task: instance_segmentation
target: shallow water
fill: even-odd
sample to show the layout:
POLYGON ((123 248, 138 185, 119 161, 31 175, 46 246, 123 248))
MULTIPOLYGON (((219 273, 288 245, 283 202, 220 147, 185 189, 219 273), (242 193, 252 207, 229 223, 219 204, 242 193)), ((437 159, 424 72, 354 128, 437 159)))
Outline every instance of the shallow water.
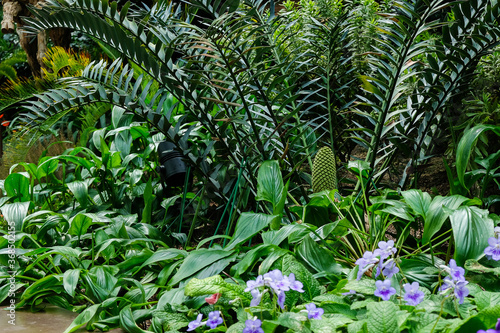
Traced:
MULTIPOLYGON (((5 311, 6 306, 1 305, 0 314, 0 333, 62 333, 72 322, 78 314, 55 306, 49 305, 42 312, 33 313, 28 310, 16 310, 15 315, 15 326, 8 323, 9 319, 7 310, 5 311)), ((123 333, 124 331, 120 329, 107 331, 113 333, 123 333)), ((80 333, 87 332, 84 325, 83 327, 76 331, 80 333)), ((100 332, 99 329, 93 332, 100 332)))

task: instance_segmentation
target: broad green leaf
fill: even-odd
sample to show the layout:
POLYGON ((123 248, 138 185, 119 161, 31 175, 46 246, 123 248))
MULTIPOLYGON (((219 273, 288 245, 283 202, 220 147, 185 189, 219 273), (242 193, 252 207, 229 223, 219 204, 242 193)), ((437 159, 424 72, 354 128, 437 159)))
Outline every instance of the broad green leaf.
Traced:
POLYGON ((293 332, 309 333, 311 330, 303 324, 307 321, 307 317, 304 313, 298 312, 300 313, 284 312, 275 320, 268 321, 290 329, 293 332))
POLYGON ((268 254, 268 255, 262 262, 259 267, 259 274, 264 274, 271 270, 272 265, 279 259, 284 256, 290 253, 290 251, 282 248, 279 248, 272 252, 268 254))
POLYGON ((22 300, 18 306, 22 306, 23 302, 27 301, 38 293, 48 290, 53 290, 56 285, 62 285, 58 278, 53 275, 48 275, 38 280, 32 284, 23 292, 22 296, 22 300))
POLYGON ((169 282, 168 286, 173 286, 185 279, 195 274, 200 271, 207 266, 211 265, 215 262, 221 259, 232 255, 233 251, 221 250, 204 249, 200 249, 190 252, 189 254, 184 260, 183 264, 182 264, 177 272, 172 278, 169 282))
POLYGON ((317 195, 313 196, 309 202, 305 207, 304 222, 310 224, 320 227, 330 222, 331 206, 331 202, 327 195, 324 195, 325 190, 324 192, 320 192, 321 195, 317 195))
POLYGON ((234 299, 238 297, 244 301, 248 303, 252 300, 250 293, 243 292, 246 286, 229 283, 223 280, 221 276, 217 275, 215 276, 209 277, 201 280, 194 278, 189 281, 185 287, 184 290, 185 295, 193 297, 200 296, 209 295, 217 293, 221 293, 221 295, 230 299, 234 299))
POLYGON ((353 319, 350 318, 341 314, 324 314, 321 320, 311 320, 311 328, 314 333, 336 333, 338 328, 344 326, 353 322, 353 319))
POLYGON ((81 204, 83 208, 87 207, 88 203, 88 185, 89 185, 87 181, 73 181, 75 182, 68 183, 66 184, 75 197, 77 201, 81 204))
POLYGON ((368 295, 373 295, 376 289, 375 285, 375 281, 372 279, 367 279, 363 278, 360 280, 355 280, 347 281, 349 282, 345 285, 343 289, 357 291, 355 292, 365 294, 368 295))
POLYGON ((440 270, 437 268, 438 264, 446 264, 440 260, 436 259, 435 266, 430 262, 425 261, 421 260, 417 257, 410 257, 409 259, 401 258, 400 268, 404 273, 405 277, 412 281, 416 281, 422 286, 431 289, 433 283, 437 282, 437 276, 440 270))
POLYGON ((82 213, 81 213, 73 217, 70 221, 70 228, 68 232, 70 235, 75 236, 81 237, 82 235, 86 234, 89 227, 93 224, 94 224, 91 218, 87 216, 82 213))
POLYGON ((490 130, 494 131, 498 135, 500 135, 500 126, 486 125, 481 124, 473 127, 466 131, 459 142, 457 147, 456 160, 456 165, 458 178, 461 184, 465 187, 465 182, 464 177, 466 169, 470 159, 471 154, 474 150, 477 141, 480 135, 485 131, 490 130))
POLYGON ((226 332, 227 333, 242 333, 246 326, 245 323, 239 322, 236 323, 230 326, 226 332))
POLYGON ((449 216, 449 214, 446 209, 453 210, 457 209, 462 203, 469 199, 459 195, 453 195, 445 197, 437 196, 434 198, 429 206, 428 210, 424 219, 424 231, 422 236, 422 240, 423 244, 427 244, 432 238, 441 228, 444 223, 449 216))
POLYGON ((401 194, 404 198, 406 202, 413 210, 416 214, 424 218, 427 214, 432 200, 429 194, 420 190, 411 189, 413 190, 403 191, 401 194))
MULTIPOLYGON (((10 295, 8 294, 14 293, 20 289, 25 287, 27 285, 23 283, 15 283, 14 287, 11 291, 11 284, 9 283, 7 283, 0 287, 0 303, 3 303, 6 298, 10 295)), ((7 303, 7 301, 5 304, 6 307, 7 303)))
POLYGON ((181 257, 185 257, 188 253, 186 251, 173 248, 169 249, 164 249, 156 251, 153 255, 146 260, 140 267, 141 268, 158 262, 163 261, 165 262, 169 260, 174 259, 181 257))
POLYGON ((79 280, 80 274, 80 269, 71 269, 66 271, 65 270, 63 277, 63 286, 67 293, 72 297, 74 297, 76 288, 79 280))
POLYGON ((124 330, 129 333, 147 333, 151 331, 146 331, 138 327, 134 319, 131 309, 131 305, 126 305, 120 312, 120 327, 124 330))
POLYGON ((49 175, 53 173, 57 170, 58 165, 58 161, 56 158, 50 157, 47 156, 40 159, 36 171, 36 176, 39 180, 40 179, 49 175))
POLYGON ((159 287, 153 284, 149 284, 143 285, 139 281, 132 279, 120 279, 119 283, 122 283, 126 281, 135 281, 136 287, 129 290, 123 297, 128 300, 133 304, 138 304, 147 302, 147 300, 153 297, 158 291, 159 287))
POLYGON ((496 292, 482 291, 474 295, 474 301, 477 305, 477 309, 480 311, 491 306, 495 306, 500 305, 500 293, 496 292))
POLYGON ((484 254, 484 250, 488 245, 488 236, 493 234, 493 229, 494 227, 493 220, 488 217, 488 211, 474 206, 465 206, 458 209, 450 216, 451 224, 453 229, 453 233, 455 241, 455 247, 454 258, 459 266, 463 266, 463 265, 467 259, 478 259, 484 254))
POLYGON ((233 276, 238 277, 245 272, 254 265, 255 265, 258 259, 265 257, 270 253, 280 248, 278 246, 269 244, 261 244, 247 252, 243 258, 235 265, 231 268, 231 272, 233 276))
POLYGON ((366 319, 363 320, 357 321, 356 321, 352 323, 347 326, 347 332, 350 333, 365 333, 367 332, 366 323, 366 319))
POLYGON ((161 309, 165 307, 166 304, 175 305, 179 305, 183 303, 186 298, 184 295, 184 288, 173 288, 169 290, 162 294, 158 301, 157 308, 161 309))
MULTIPOLYGON (((163 311, 156 311, 153 313, 153 317, 158 319, 160 322, 164 331, 178 330, 187 326, 190 322, 184 314, 178 313, 171 313, 163 311)), ((243 329, 244 327, 246 325, 243 325, 243 329)))
POLYGON ((475 315, 472 316, 463 321, 454 332, 461 333, 465 333, 476 332, 480 329, 486 330, 487 329, 494 329, 500 316, 500 304, 491 306, 484 309, 475 315))
POLYGON ((16 202, 9 204, 4 204, 0 209, 5 219, 9 225, 14 225, 17 232, 23 231, 24 225, 24 220, 27 215, 30 204, 30 202, 16 202))
POLYGON ((367 323, 368 333, 396 333, 400 332, 398 326, 397 318, 397 314, 398 308, 394 303, 387 301, 383 301, 376 303, 371 303, 367 305, 368 312, 367 313, 367 323))
POLYGON ((314 242, 310 236, 306 236, 299 246, 296 247, 296 252, 299 257, 312 268, 316 270, 316 272, 321 273, 323 272, 337 277, 340 276, 342 267, 337 263, 335 261, 332 254, 328 251, 320 247, 318 243, 314 242))
POLYGON ((252 213, 246 212, 241 214, 236 226, 233 237, 224 250, 232 250, 240 244, 251 238, 271 223, 275 219, 280 219, 279 215, 270 215, 259 213, 252 213))
POLYGON ((296 223, 292 223, 284 226, 277 230, 273 230, 262 233, 261 236, 264 244, 273 244, 278 246, 294 232, 298 230, 306 229, 306 227, 300 224, 296 223))
POLYGON ((100 304, 97 304, 90 306, 77 316, 70 326, 64 331, 64 333, 68 333, 76 331, 79 328, 83 326, 88 322, 95 316, 101 305, 100 304))
POLYGON ((264 161, 259 169, 257 180, 257 193, 256 200, 264 200, 270 202, 273 206, 273 214, 278 215, 283 212, 277 210, 279 206, 284 194, 286 197, 286 193, 283 192, 284 188, 283 181, 280 168, 277 161, 274 160, 270 161, 264 161))
POLYGON ((15 201, 25 202, 30 200, 29 178, 24 175, 20 173, 13 173, 8 175, 4 182, 4 188, 7 193, 9 197, 15 198, 15 201))

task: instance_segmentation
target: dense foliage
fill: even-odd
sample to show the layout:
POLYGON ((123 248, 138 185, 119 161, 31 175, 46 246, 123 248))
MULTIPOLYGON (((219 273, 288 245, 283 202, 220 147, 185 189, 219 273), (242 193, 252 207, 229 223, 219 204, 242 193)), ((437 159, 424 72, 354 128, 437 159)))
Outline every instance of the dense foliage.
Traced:
POLYGON ((31 81, 12 74, 1 88, 0 109, 5 115, 22 106, 9 127, 4 161, 11 169, 1 184, 0 303, 15 298, 17 307, 52 304, 80 313, 65 333, 81 328, 107 330, 118 326, 129 332, 219 331, 252 333, 291 332, 500 332, 500 218, 496 213, 500 196, 498 98, 499 3, 495 0, 446 1, 442 0, 325 0, 275 1, 251 0, 193 0, 183 6, 161 0, 151 7, 104 1, 48 1, 40 8, 34 8, 25 28, 34 33, 53 28, 68 28, 90 37, 106 56, 90 61, 88 54, 54 48, 46 56, 44 77, 31 81), (449 184, 449 193, 428 193, 419 188, 419 177, 430 159, 443 156, 442 170, 449 184), (31 162, 24 157, 36 142, 62 147, 55 155, 42 148, 31 162), (172 178, 164 174, 173 155, 185 169, 172 178), (70 142, 55 142, 60 135, 70 142), (8 282, 13 270, 16 283, 8 282))

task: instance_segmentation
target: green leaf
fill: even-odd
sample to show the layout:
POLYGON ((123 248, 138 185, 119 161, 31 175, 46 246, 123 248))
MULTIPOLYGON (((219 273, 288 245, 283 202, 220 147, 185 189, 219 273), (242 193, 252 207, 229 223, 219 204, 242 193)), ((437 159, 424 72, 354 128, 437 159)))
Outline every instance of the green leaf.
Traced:
POLYGON ((100 307, 100 304, 97 304, 90 306, 77 316, 70 326, 64 331, 64 333, 68 333, 76 331, 79 328, 83 326, 93 318, 96 314, 100 307))
POLYGON ((284 194, 284 186, 280 168, 277 160, 273 160, 271 161, 264 161, 259 169, 257 180, 257 193, 256 200, 264 200, 273 204, 273 214, 278 215, 282 213, 282 206, 280 212, 278 208, 285 195, 286 198, 286 191, 284 194))
POLYGON ((246 326, 245 324, 241 322, 238 322, 230 326, 226 332, 227 333, 241 333, 244 329, 246 326))
POLYGON ((500 317, 500 305, 495 305, 486 308, 474 315, 464 320, 454 332, 459 333, 465 333, 476 332, 480 329, 486 330, 487 329, 494 329, 497 322, 500 317))
POLYGON ((233 237, 224 250, 232 250, 240 244, 251 238, 271 223, 275 219, 280 219, 279 215, 270 215, 259 213, 252 213, 246 212, 241 214, 240 218, 238 220, 233 237))
POLYGON ((68 233, 73 236, 76 236, 81 237, 81 236, 86 234, 89 227, 93 224, 94 224, 91 218, 87 216, 82 213, 81 213, 73 217, 70 221, 70 227, 68 233))
POLYGON ((190 252, 184 261, 177 272, 168 283, 169 286, 173 286, 190 276, 200 271, 204 268, 223 258, 230 256, 234 252, 225 250, 200 249, 190 252))
POLYGON ((413 210, 416 214, 424 218, 425 218, 432 200, 429 194, 420 190, 411 189, 413 190, 403 191, 401 194, 404 198, 406 202, 413 210))
POLYGON ((77 200, 82 206, 84 208, 86 208, 88 204, 88 183, 85 181, 73 181, 75 182, 68 183, 66 184, 77 200))
POLYGON ((80 269, 71 269, 66 271, 65 270, 63 277, 63 286, 67 293, 72 297, 74 297, 76 288, 79 280, 80 274, 80 269))
POLYGON ((264 244, 273 244, 278 246, 293 233, 298 230, 308 230, 304 225, 296 223, 292 223, 284 226, 277 230, 273 230, 262 233, 261 236, 264 244))
POLYGON ((269 320, 269 322, 274 323, 287 328, 294 332, 298 332, 307 333, 312 331, 308 327, 304 325, 307 320, 307 316, 303 313, 298 313, 286 312, 280 315, 277 320, 269 320))
POLYGON ((462 203, 469 199, 459 195, 453 195, 445 197, 436 196, 432 201, 425 216, 424 221, 424 231, 422 236, 422 240, 423 244, 427 244, 431 239, 441 228, 443 224, 449 216, 448 211, 444 207, 450 210, 454 210, 458 208, 462 203))
POLYGON ((466 169, 470 159, 471 154, 474 150, 477 141, 479 137, 484 131, 491 130, 498 134, 500 130, 499 126, 487 125, 482 124, 473 127, 466 131, 459 142, 457 147, 456 160, 456 165, 458 178, 461 184, 465 187, 465 182, 464 177, 466 169))
POLYGON ((500 305, 500 293, 496 292, 481 291, 475 295, 474 296, 474 301, 476 304, 479 311, 491 306, 495 306, 500 305))
POLYGON ((188 326, 189 322, 190 322, 184 314, 178 313, 171 313, 163 311, 155 311, 153 314, 153 318, 158 318, 161 324, 164 331, 166 332, 172 330, 178 330, 184 327, 188 326))
POLYGON ((49 175, 53 173, 57 170, 58 165, 58 161, 56 158, 47 156, 40 159, 36 171, 36 176, 39 180, 40 179, 49 175))
POLYGON ((371 303, 367 305, 368 312, 367 313, 367 325, 369 333, 396 333, 400 332, 398 326, 397 318, 397 314, 398 308, 394 303, 387 301, 383 301, 376 303, 371 303))
POLYGON ((215 276, 209 277, 201 280, 194 278, 189 281, 185 287, 184 290, 185 295, 193 297, 209 295, 217 293, 221 293, 225 297, 231 299, 240 298, 248 303, 252 300, 250 293, 244 292, 245 286, 241 285, 232 284, 225 281, 218 275, 215 276))
POLYGON ((4 204, 0 209, 4 217, 8 224, 14 225, 17 232, 23 231, 24 226, 23 221, 27 215, 30 204, 30 202, 16 202, 11 204, 4 204))
POLYGON ((246 253, 244 257, 235 265, 231 268, 231 272, 233 276, 238 277, 245 272, 256 263, 257 260, 263 257, 265 257, 270 253, 280 248, 276 245, 266 244, 261 244, 246 253))
POLYGON ((158 262, 165 262, 172 259, 176 259, 180 257, 186 257, 187 253, 186 251, 173 248, 169 249, 166 249, 158 250, 142 264, 139 269, 158 262))
POLYGON ((488 217, 488 211, 474 206, 466 206, 458 209, 450 216, 451 224, 453 229, 453 233, 455 241, 455 247, 454 258, 459 266, 463 266, 463 265, 467 259, 478 259, 484 254, 484 250, 488 245, 488 235, 493 235, 493 231, 494 225, 493 220, 488 217))
POLYGON ((148 333, 151 331, 146 331, 138 327, 134 319, 131 309, 131 305, 126 305, 120 312, 120 327, 125 331, 129 333, 148 333))
POLYGON ((20 173, 14 173, 7 176, 4 183, 4 188, 8 196, 15 198, 15 201, 25 202, 30 200, 29 182, 29 178, 24 175, 20 173))
POLYGON ((361 280, 355 280, 347 281, 349 282, 345 285, 343 289, 356 291, 358 293, 369 295, 373 295, 376 289, 375 285, 375 281, 372 279, 366 279, 362 278, 361 280))
POLYGON ((295 248, 298 256, 312 268, 314 269, 319 273, 326 273, 334 276, 338 278, 341 273, 342 266, 334 261, 332 254, 324 248, 320 247, 318 243, 314 242, 310 236, 306 236, 299 246, 295 248))
POLYGON ((314 333, 336 333, 338 328, 344 326, 353 322, 354 320, 341 314, 324 314, 321 320, 311 320, 311 328, 314 333))

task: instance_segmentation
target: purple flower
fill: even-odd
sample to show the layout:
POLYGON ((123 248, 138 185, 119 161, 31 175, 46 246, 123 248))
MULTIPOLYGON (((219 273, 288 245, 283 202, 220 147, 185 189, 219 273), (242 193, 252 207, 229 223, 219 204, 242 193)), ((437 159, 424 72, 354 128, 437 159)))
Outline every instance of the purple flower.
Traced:
POLYGON ((405 292, 404 299, 407 303, 407 305, 410 305, 415 306, 422 302, 424 298, 424 294, 423 292, 419 290, 419 284, 418 282, 414 282, 411 284, 407 283, 403 285, 405 292))
POLYGON ((205 324, 204 322, 201 322, 201 320, 203 316, 202 314, 198 314, 197 319, 193 321, 192 321, 188 324, 188 328, 187 331, 192 331, 196 329, 198 327, 205 324))
POLYGON ((220 315, 220 311, 213 311, 209 313, 208 318, 206 325, 210 327, 212 329, 214 329, 219 325, 223 323, 223 320, 220 315))
POLYGON ((463 304, 465 296, 469 295, 469 291, 466 286, 469 282, 465 280, 461 280, 457 281, 452 278, 448 277, 446 277, 443 284, 440 289, 443 293, 447 292, 447 290, 452 289, 456 298, 459 300, 459 304, 463 304))
POLYGON ((390 278, 395 274, 399 272, 399 269, 393 259, 391 259, 381 265, 377 266, 376 277, 380 274, 380 269, 382 266, 382 272, 386 278, 390 278))
POLYGON ((310 303, 305 306, 308 314, 308 318, 311 319, 322 319, 322 315, 324 314, 324 310, 321 308, 317 308, 315 304, 314 303, 310 303))
POLYGON ((283 291, 278 291, 277 295, 278 297, 278 304, 283 311, 284 308, 285 297, 285 292, 283 291))
POLYGON ((264 333, 263 329, 261 328, 261 324, 262 324, 261 320, 254 318, 256 319, 252 320, 250 319, 245 321, 245 325, 246 325, 242 332, 243 333, 264 333))
POLYGON ((258 289, 254 289, 250 291, 253 298, 250 304, 250 306, 258 306, 260 303, 263 295, 267 290, 266 288, 261 294, 258 289))
POLYGON ((490 237, 488 240, 489 245, 484 251, 488 259, 492 259, 496 261, 500 260, 500 238, 490 237))
POLYGON ((379 248, 374 251, 374 255, 376 256, 380 256, 380 259, 383 260, 391 256, 397 252, 396 248, 394 248, 394 240, 390 240, 386 242, 385 241, 381 241, 378 243, 379 247, 379 248))
POLYGON ((262 276, 263 275, 259 275, 255 281, 246 281, 247 287, 244 291, 247 292, 259 287, 264 286, 264 280, 262 276))
POLYGON ((289 287, 292 291, 293 290, 303 293, 305 291, 301 288, 303 288, 303 284, 295 279, 295 277, 294 273, 290 273, 288 279, 289 283, 289 287))
POLYGON ((267 284, 273 289, 276 294, 278 290, 281 290, 286 291, 290 290, 290 284, 288 278, 284 276, 280 270, 277 269, 272 271, 265 274, 264 275, 264 280, 266 284, 267 286, 267 284))
POLYGON ((380 280, 376 281, 376 290, 374 293, 374 295, 379 297, 383 300, 385 301, 389 300, 392 295, 396 294, 396 292, 395 288, 391 287, 391 281, 389 280, 385 280, 383 281, 380 280))
POLYGON ((450 273, 454 281, 458 281, 465 280, 464 273, 465 275, 465 271, 464 268, 457 266, 456 261, 453 259, 451 259, 449 263, 450 273))
POLYGON ((464 298, 468 295, 469 295, 469 290, 466 286, 469 282, 464 280, 462 281, 458 281, 455 287, 454 292, 455 296, 459 299, 459 304, 461 304, 464 302, 464 298))
POLYGON ((358 260, 354 263, 359 266, 359 268, 357 276, 357 280, 360 280, 363 274, 372 267, 379 261, 375 254, 370 251, 366 251, 363 256, 364 257, 357 259, 358 260))

